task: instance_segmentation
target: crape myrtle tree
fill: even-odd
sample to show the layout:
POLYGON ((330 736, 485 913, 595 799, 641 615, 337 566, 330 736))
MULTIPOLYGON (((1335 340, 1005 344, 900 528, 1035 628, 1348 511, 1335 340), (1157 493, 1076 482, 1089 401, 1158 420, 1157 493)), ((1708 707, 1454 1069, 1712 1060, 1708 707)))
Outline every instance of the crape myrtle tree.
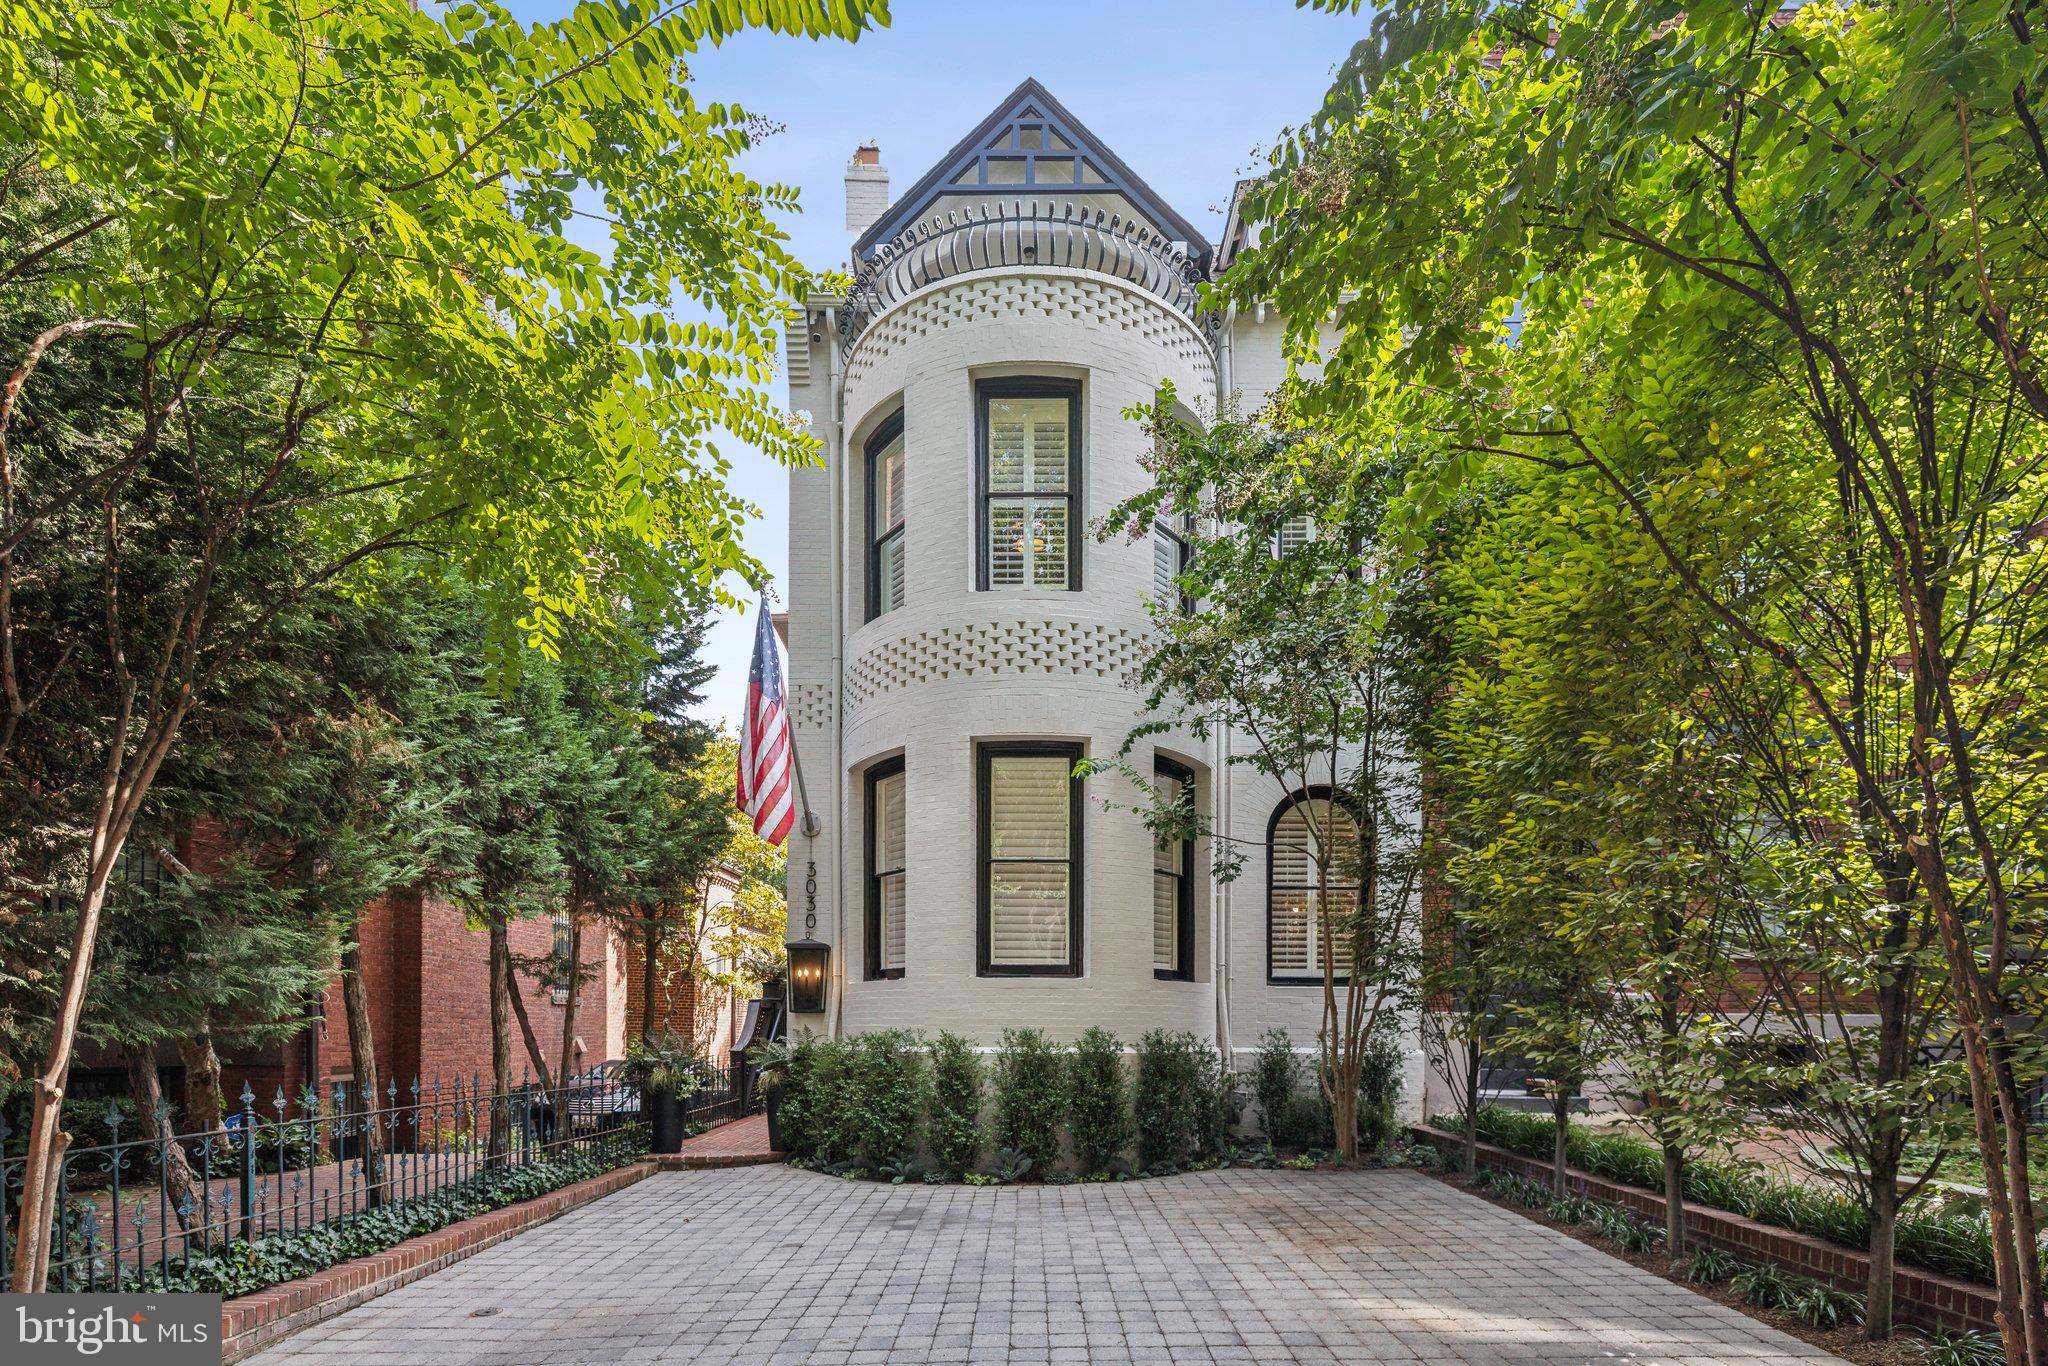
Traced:
POLYGON ((1586 3, 1539 11, 1523 3, 1411 0, 1382 10, 1314 119, 1283 142, 1247 206, 1271 231, 1239 259, 1226 295, 1274 302, 1306 350, 1326 323, 1332 338, 1303 409, 1368 448, 1382 429, 1429 447, 1401 510, 1414 541, 1448 495, 1491 460, 1538 461, 1581 475, 1584 496, 1620 504, 1684 590, 1719 621, 1750 661, 1766 661, 1797 689, 1832 757, 1852 774, 1851 807, 1829 815, 1905 853, 1936 930, 1968 1083, 1996 1265, 2001 1341, 2015 1362, 2048 1357, 2028 1156, 2026 1086, 2039 1075, 2038 923, 2039 743, 2044 494, 2048 379, 2039 347, 2048 265, 2037 208, 2048 185, 2041 103, 2048 80, 2037 4, 1969 0, 1942 6, 1586 3), (1746 483, 1830 512, 1827 533, 1792 556, 1747 556, 1744 538, 1695 544, 1670 535, 1672 506, 1746 483), (1816 641, 1815 618, 1865 609, 1885 613, 1906 744, 1890 770, 1841 703, 1860 684, 1855 661, 1816 641))
POLYGON ((1 199, 0 516, 0 787, 20 783, 16 756, 52 743, 39 714, 81 674, 105 678, 114 704, 78 734, 93 775, 46 864, 67 879, 78 910, 35 1090, 11 1284, 32 1291, 44 1282, 61 1104, 108 890, 124 844, 188 718, 293 602, 321 584, 359 580, 388 549, 428 543, 485 592, 501 664, 521 641, 546 654, 572 629, 602 629, 620 600, 659 604, 676 583, 706 585, 747 563, 714 437, 721 430, 787 461, 806 458, 814 445, 764 397, 780 310, 811 284, 769 216, 795 199, 733 168, 750 135, 744 111, 695 99, 685 64, 694 50, 744 27, 850 39, 887 15, 881 0, 693 0, 661 6, 590 2, 557 24, 527 27, 489 3, 425 13, 399 0, 308 12, 269 5, 202 7, 138 0, 80 9, 10 1, 0 8, 1 199), (59 355, 106 367, 109 383, 85 426, 45 403, 36 372, 59 355), (295 551, 268 577, 229 570, 264 539, 295 551), (613 239, 603 258, 570 240, 572 215, 602 219, 613 239), (153 500, 162 556, 131 539, 135 504, 153 500), (704 320, 669 320, 678 299, 704 320), (53 614, 50 598, 91 609, 53 614))
POLYGON ((1726 828, 1743 814, 1738 767, 1690 713, 1689 704, 1711 673, 1712 622, 1667 583, 1652 552, 1613 509, 1570 505, 1547 470, 1504 468, 1448 519, 1431 545, 1426 614, 1447 642, 1453 669, 1424 744, 1460 851, 1448 863, 1458 919, 1486 949, 1471 955, 1483 991, 1495 966, 1513 977, 1536 971, 1531 999, 1512 998, 1503 1013, 1524 1046, 1555 1057, 1557 1070, 1584 1072, 1580 1053, 1590 1040, 1641 1107, 1637 1120, 1662 1150, 1669 1255, 1682 1252, 1684 1163, 1690 1153, 1723 1143, 1742 1112, 1718 1103, 1731 945, 1726 828), (1537 1028, 1537 1017, 1566 1006, 1568 1017, 1537 1028), (1550 962, 1553 941, 1566 957, 1550 962))
MULTIPOLYGON (((1152 799, 1146 818, 1161 835, 1216 835, 1213 822, 1197 817, 1190 799, 1166 804, 1128 760, 1137 741, 1159 733, 1230 734, 1236 761, 1270 777, 1288 794, 1333 793, 1336 799, 1309 804, 1302 855, 1316 886, 1305 907, 1322 997, 1318 1076, 1332 1119, 1339 1161, 1358 1160, 1358 1091, 1374 1037, 1413 1004, 1419 864, 1414 778, 1402 745, 1401 635, 1387 630, 1378 524, 1393 462, 1358 459, 1288 422, 1283 401, 1255 420, 1224 413, 1205 425, 1184 415, 1167 385, 1152 406, 1127 414, 1151 430, 1153 488, 1112 510, 1099 534, 1150 538, 1157 518, 1192 519, 1187 561, 1168 600, 1151 604, 1158 630, 1140 668, 1149 718, 1129 737, 1115 766, 1152 799)), ((1236 877, 1246 852, 1218 838, 1213 844, 1217 877, 1236 877)))
MULTIPOLYGON (((1858 807, 1855 774, 1835 760, 1805 699, 1782 670, 1736 658, 1698 698, 1701 721, 1735 753, 1750 777, 1751 819, 1725 831, 1726 856, 1744 869, 1729 906, 1738 952, 1757 984, 1751 1012, 1776 1040, 1797 1043, 1789 1058, 1767 1047, 1731 1075, 1738 1093, 1787 1124, 1825 1138, 1800 1148, 1822 1178, 1845 1186, 1869 1220, 1865 1336, 1875 1341, 1891 1334, 1896 1230, 1902 1207, 1934 1172, 1940 1154, 1967 1137, 1951 1098, 1967 1092, 1961 1064, 1950 1056, 1954 1017, 1937 926, 1907 851, 1873 821, 1841 818, 1858 807), (1934 1154, 1909 1165, 1912 1148, 1934 1154)), ((1845 658, 1856 660, 1865 682, 1840 702, 1875 753, 1892 756, 1875 765, 1894 784, 1910 780, 1903 759, 1911 722, 1876 625, 1883 613, 1831 614, 1845 658)))

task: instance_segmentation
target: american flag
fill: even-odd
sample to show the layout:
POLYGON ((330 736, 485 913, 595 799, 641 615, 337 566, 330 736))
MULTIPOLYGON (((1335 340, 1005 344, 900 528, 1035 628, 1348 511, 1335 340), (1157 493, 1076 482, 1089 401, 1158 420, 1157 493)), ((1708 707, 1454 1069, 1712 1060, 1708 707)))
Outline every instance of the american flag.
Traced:
POLYGON ((742 726, 737 764, 736 804, 751 818, 755 831, 773 845, 780 845, 786 838, 795 820, 795 804, 791 781, 792 749, 778 647, 766 599, 761 602, 749 680, 747 706, 742 726))

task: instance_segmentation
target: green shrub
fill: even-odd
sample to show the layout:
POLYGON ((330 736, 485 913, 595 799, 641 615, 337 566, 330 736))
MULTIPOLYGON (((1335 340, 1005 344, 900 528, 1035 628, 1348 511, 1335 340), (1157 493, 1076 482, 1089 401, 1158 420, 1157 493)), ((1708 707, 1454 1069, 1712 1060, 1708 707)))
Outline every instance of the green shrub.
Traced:
POLYGON ((784 1138, 792 1154, 824 1167, 847 1162, 857 1157, 860 1144, 860 1115, 855 1096, 856 1080, 852 1044, 846 1040, 825 1040, 807 1036, 792 1048, 781 1113, 784 1138))
POLYGON ((1772 1264, 1753 1264, 1746 1267, 1730 1281, 1731 1290, 1745 1301, 1766 1309, 1785 1310, 1792 1308, 1799 1291, 1799 1283, 1772 1264))
POLYGON ((1363 1154, 1376 1153, 1386 1147, 1399 1131, 1397 1116, 1401 1089, 1401 1052, 1390 1030, 1378 1030, 1367 1043, 1363 1059, 1357 1103, 1357 1131, 1359 1151, 1363 1154))
POLYGON ((1308 1146, 1283 1137, 1288 1111, 1301 1091, 1305 1071, 1301 1057, 1295 1052, 1290 1035, 1284 1027, 1266 1031, 1252 1065, 1252 1086, 1261 1130, 1274 1146, 1308 1146))
POLYGON ((1813 1280, 1802 1285, 1794 1297, 1792 1312, 1803 1322, 1814 1328, 1825 1330, 1862 1323, 1864 1315, 1864 1302, 1861 1296, 1813 1280))
POLYGON ((1142 1036, 1137 1049, 1135 1104, 1139 1158, 1146 1169, 1179 1169, 1206 1140, 1213 1122, 1212 1076, 1221 1069, 1214 1049, 1192 1034, 1153 1030, 1142 1036))
POLYGON ((823 1043, 808 1032, 787 1044, 779 1061, 782 1091, 778 1115, 785 1147, 792 1158, 809 1162, 817 1152, 813 1101, 816 1063, 823 1043))
POLYGON ((1721 1249, 1700 1245, 1692 1250, 1686 1261, 1684 1279, 1693 1284, 1714 1284, 1727 1280, 1743 1268, 1740 1259, 1721 1249))
POLYGON ((1553 1220, 1568 1225, 1573 1225, 1584 1222, 1592 1216, 1594 1204, 1581 1196, 1569 1195, 1552 1197, 1545 1206, 1545 1213, 1553 1220))
POLYGON ((1931 1338, 1922 1358, 1923 1366, 2003 1366, 2006 1359, 2002 1345, 1994 1335, 1980 1332, 1947 1333, 1938 1331, 1931 1338))
POLYGON ((1084 1032, 1069 1055, 1067 1084, 1068 1130, 1078 1168, 1084 1174, 1107 1173, 1115 1167, 1132 1143, 1134 1126, 1130 1094, 1119 1040, 1099 1026, 1084 1032))
POLYGON ((980 1126, 982 1063, 971 1042, 952 1033, 941 1033, 931 1046, 932 1079, 927 1134, 932 1156, 941 1170, 963 1176, 977 1166, 983 1144, 980 1126))
POLYGON ((1064 1111, 1062 1052, 1039 1029, 1006 1029, 997 1063, 995 1083, 995 1141, 1002 1148, 1029 1159, 1032 1169, 1041 1177, 1052 1170, 1058 1157, 1060 1119, 1064 1111))
POLYGON ((878 1170, 893 1160, 915 1152, 926 1105, 926 1073, 924 1052, 917 1037, 908 1031, 888 1030, 859 1035, 852 1040, 847 1102, 851 1111, 847 1123, 852 1144, 850 1152, 836 1155, 853 1157, 867 1167, 878 1170))
POLYGON ((1895 1247, 1898 1258, 1941 1273, 1986 1284, 1996 1283, 1988 1216, 1981 1211, 1974 1214, 1918 1214, 1901 1217, 1895 1228, 1895 1247))
POLYGON ((1275 1146, 1303 1150, 1329 1147, 1333 1138, 1327 1103, 1318 1088, 1295 1093, 1286 1103, 1271 1137, 1275 1146))

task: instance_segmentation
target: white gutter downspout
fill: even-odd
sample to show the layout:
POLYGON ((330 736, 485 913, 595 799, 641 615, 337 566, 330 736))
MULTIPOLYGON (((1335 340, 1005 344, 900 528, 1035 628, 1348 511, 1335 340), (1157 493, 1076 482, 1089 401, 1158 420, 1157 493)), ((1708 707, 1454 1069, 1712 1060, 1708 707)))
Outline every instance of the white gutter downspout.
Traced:
POLYGON ((832 524, 829 540, 832 583, 832 653, 833 695, 831 793, 830 807, 833 823, 835 951, 833 959, 837 966, 829 1037, 836 1039, 843 1034, 844 995, 847 981, 846 884, 846 849, 844 811, 845 784, 843 778, 845 696, 844 623, 844 483, 846 476, 844 421, 845 404, 844 377, 838 327, 839 305, 830 303, 824 309, 833 407, 833 432, 828 456, 831 481, 830 505, 832 524))
MULTIPOLYGON (((1230 1025, 1230 883, 1215 883, 1213 872, 1215 861, 1212 840, 1211 860, 1212 902, 1212 968, 1216 1009, 1217 1042, 1227 1069, 1235 1071, 1230 1025)), ((1211 759, 1212 788, 1221 817, 1215 824, 1224 840, 1230 839, 1233 777, 1228 758, 1231 749, 1228 726, 1217 728, 1211 759)), ((1218 382, 1217 411, 1219 415, 1232 394, 1232 341, 1235 305, 1226 311, 1218 339, 1217 368, 1218 382)))

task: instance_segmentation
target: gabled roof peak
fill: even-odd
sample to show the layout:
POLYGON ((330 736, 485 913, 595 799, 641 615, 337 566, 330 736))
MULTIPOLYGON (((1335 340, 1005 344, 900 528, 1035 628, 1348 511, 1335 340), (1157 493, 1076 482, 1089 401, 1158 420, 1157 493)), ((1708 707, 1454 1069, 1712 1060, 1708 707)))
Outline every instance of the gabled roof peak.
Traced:
POLYGON ((1206 268, 1211 248, 1201 234, 1157 195, 1036 79, 1027 78, 860 235, 853 248, 858 260, 923 217, 941 197, 1026 198, 1061 194, 1120 196, 1169 238, 1186 242, 1189 256, 1206 268))

